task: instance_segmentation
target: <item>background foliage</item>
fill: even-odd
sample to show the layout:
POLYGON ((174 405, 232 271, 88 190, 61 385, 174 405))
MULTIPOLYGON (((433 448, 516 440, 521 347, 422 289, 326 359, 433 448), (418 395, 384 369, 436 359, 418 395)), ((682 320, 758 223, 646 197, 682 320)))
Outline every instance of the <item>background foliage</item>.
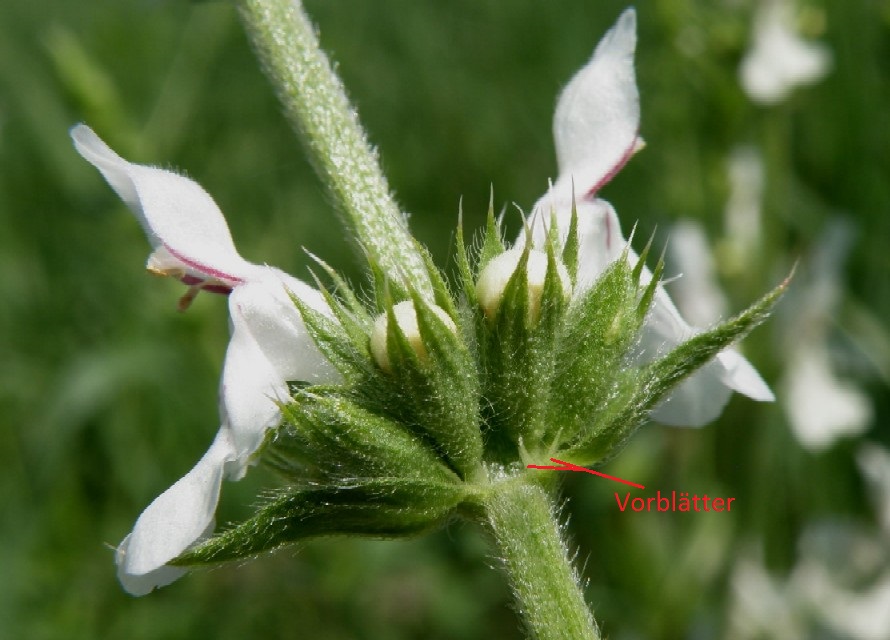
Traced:
MULTIPOLYGON (((5 462, 0 477, 0 637, 41 639, 310 637, 375 639, 519 637, 506 586, 492 565, 484 537, 460 524, 419 540, 392 542, 325 540, 241 566, 199 572, 142 600, 127 597, 115 581, 111 551, 145 505, 196 462, 216 431, 216 384, 227 338, 225 299, 203 293, 186 314, 175 313, 179 284, 146 277, 141 269, 148 249, 141 231, 94 170, 74 154, 66 131, 73 123, 86 121, 126 158, 184 169, 215 196, 245 257, 306 277, 304 245, 359 283, 364 278, 327 201, 255 63, 232 7, 225 2, 5 0, 0 7, 0 455, 5 462)), ((794 260, 810 255, 835 219, 843 219, 855 234, 830 335, 846 355, 843 371, 869 394, 875 416, 868 433, 811 454, 790 433, 781 403, 761 406, 736 396, 720 421, 700 431, 647 427, 607 471, 656 488, 737 497, 733 514, 694 516, 618 513, 610 485, 587 477, 568 478, 570 527, 589 581, 589 597, 611 638, 721 637, 730 632, 738 595, 733 577, 740 559, 755 559, 780 580, 801 560, 800 537, 817 521, 877 529, 877 519, 854 455, 864 440, 890 445, 890 343, 884 319, 890 315, 890 118, 890 4, 876 0, 826 0, 807 4, 804 23, 834 51, 834 70, 825 80, 771 109, 754 106, 739 88, 736 69, 749 39, 752 5, 742 1, 653 0, 639 5, 640 41, 637 62, 647 147, 602 194, 615 205, 627 230, 637 219, 645 235, 682 217, 699 220, 718 246, 728 191, 727 158, 739 144, 761 148, 767 169, 761 254, 719 274, 736 311, 777 282, 794 260)), ((442 263, 448 257, 460 197, 468 229, 478 228, 493 184, 497 203, 530 207, 556 171, 549 126, 556 94, 625 5, 615 0, 483 1, 339 3, 306 0, 375 144, 416 233, 442 263)), ((795 328, 794 300, 744 345, 749 358, 776 384, 787 365, 782 345, 795 328)), ((244 482, 226 485, 219 521, 242 519, 271 474, 258 468, 244 482)))

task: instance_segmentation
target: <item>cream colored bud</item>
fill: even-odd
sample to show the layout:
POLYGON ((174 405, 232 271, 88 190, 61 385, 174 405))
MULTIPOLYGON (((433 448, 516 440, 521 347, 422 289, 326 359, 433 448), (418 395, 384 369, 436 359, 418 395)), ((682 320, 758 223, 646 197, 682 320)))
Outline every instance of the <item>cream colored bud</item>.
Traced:
MULTIPOLYGON (((490 261, 481 273, 476 286, 476 291, 479 302, 487 318, 491 320, 495 318, 507 285, 516 270, 522 257, 523 249, 515 248, 501 254, 490 261)), ((547 270, 548 260, 547 254, 538 250, 530 250, 527 262, 528 301, 529 319, 534 323, 540 315, 540 307, 547 270)), ((566 300, 570 297, 572 289, 569 275, 563 262, 556 260, 557 274, 566 300)))
MULTIPOLYGON (((426 348, 422 340, 414 306, 411 301, 403 301, 393 306, 393 315, 406 340, 421 362, 425 362, 428 356, 426 348)), ((376 318, 371 334, 370 345, 372 354, 379 367, 387 372, 391 372, 392 368, 387 347, 388 321, 388 315, 384 313, 376 318)), ((457 333, 457 327, 444 309, 434 305, 429 306, 433 312, 452 332, 457 333)))

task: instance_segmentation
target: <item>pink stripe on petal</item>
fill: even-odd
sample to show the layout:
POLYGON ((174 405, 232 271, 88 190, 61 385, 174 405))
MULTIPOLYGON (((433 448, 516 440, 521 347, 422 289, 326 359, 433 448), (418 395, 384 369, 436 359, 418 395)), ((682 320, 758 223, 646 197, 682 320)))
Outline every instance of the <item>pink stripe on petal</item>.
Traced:
POLYGON ((614 166, 586 193, 584 197, 592 200, 601 188, 615 177, 627 163, 635 153, 639 139, 639 133, 638 130, 631 144, 622 155, 614 166))
POLYGON ((222 281, 226 282, 230 282, 235 285, 243 283, 243 279, 195 261, 183 255, 165 243, 162 245, 172 256, 187 266, 195 270, 222 281))

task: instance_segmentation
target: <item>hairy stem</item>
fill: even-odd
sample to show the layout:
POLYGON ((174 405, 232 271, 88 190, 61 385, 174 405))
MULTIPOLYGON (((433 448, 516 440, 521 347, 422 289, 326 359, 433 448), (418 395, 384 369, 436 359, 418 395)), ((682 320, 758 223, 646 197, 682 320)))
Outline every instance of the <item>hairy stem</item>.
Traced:
POLYGON ((542 487, 517 480, 494 484, 485 502, 489 526, 494 535, 506 571, 511 581, 517 602, 517 609, 522 616, 532 638, 539 640, 600 640, 599 631, 591 613, 585 602, 578 575, 570 563, 567 546, 562 538, 557 516, 550 495, 542 487))
POLYGON ((299 0, 238 0, 241 16, 253 45, 285 108, 288 118, 303 138, 316 169, 329 188, 353 229, 361 246, 387 277, 403 286, 416 288, 425 296, 433 295, 430 280, 422 257, 408 230, 406 220, 391 194, 374 149, 369 145, 354 108, 349 102, 341 81, 319 44, 315 31, 299 0))

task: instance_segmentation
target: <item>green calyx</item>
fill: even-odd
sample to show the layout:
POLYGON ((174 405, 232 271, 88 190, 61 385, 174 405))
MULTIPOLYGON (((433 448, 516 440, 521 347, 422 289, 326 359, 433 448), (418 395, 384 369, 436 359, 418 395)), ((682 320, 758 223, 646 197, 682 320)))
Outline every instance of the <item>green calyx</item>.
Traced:
POLYGON ((174 562, 186 565, 234 559, 321 535, 407 536, 438 526, 457 514, 480 520, 498 486, 515 482, 541 484, 555 476, 526 470, 528 464, 546 464, 552 456, 584 467, 601 463, 615 455, 647 418, 651 409, 684 379, 764 320, 787 286, 786 281, 740 315, 690 339, 652 362, 640 363, 639 340, 664 267, 660 259, 650 278, 643 268, 652 240, 635 263, 627 250, 585 292, 571 291, 580 270, 577 216, 574 210, 566 240, 561 243, 554 219, 546 242, 533 248, 530 234, 522 247, 506 247, 491 207, 487 226, 474 251, 467 247, 460 227, 457 233, 457 282, 453 290, 420 247, 434 295, 386 280, 373 263, 374 303, 370 309, 332 269, 318 261, 333 285, 333 291, 318 283, 332 312, 324 315, 294 300, 316 345, 341 374, 340 385, 293 386, 291 402, 282 407, 283 423, 268 439, 261 458, 283 475, 289 485, 261 507, 253 518, 202 543, 174 562))

